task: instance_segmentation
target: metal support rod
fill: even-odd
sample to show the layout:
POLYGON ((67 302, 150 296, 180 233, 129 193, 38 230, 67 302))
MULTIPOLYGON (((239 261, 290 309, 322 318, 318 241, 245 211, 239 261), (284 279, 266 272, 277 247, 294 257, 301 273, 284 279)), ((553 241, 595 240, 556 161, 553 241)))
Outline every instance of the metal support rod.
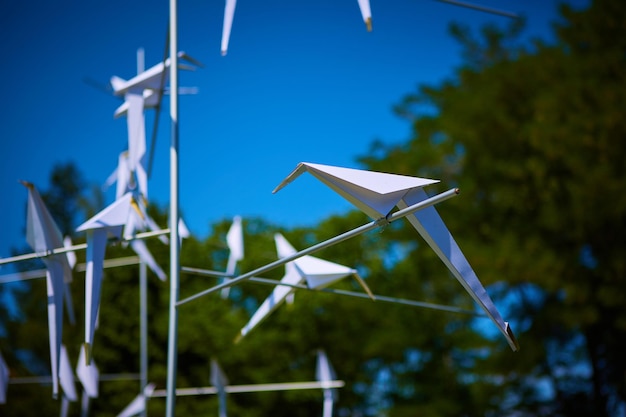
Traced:
POLYGON ((235 285, 242 281, 246 280, 269 271, 303 256, 308 255, 379 227, 385 226, 389 223, 425 208, 436 204, 458 195, 460 189, 454 188, 396 212, 380 219, 371 222, 324 241, 305 249, 244 274, 179 301, 176 305, 179 306, 221 289, 235 285))
POLYGON ((492 8, 474 4, 461 1, 453 0, 436 0, 438 1, 449 4, 461 7, 469 8, 474 10, 488 13, 498 15, 515 19, 520 17, 518 14, 502 10, 492 8))
POLYGON ((170 159, 170 228, 171 232, 170 239, 170 291, 168 337, 166 400, 166 417, 174 417, 175 411, 177 367, 178 318, 177 303, 179 292, 179 280, 180 270, 179 253, 180 247, 178 226, 179 214, 179 165, 178 94, 178 32, 177 23, 178 19, 177 0, 169 0, 169 9, 170 53, 170 108, 171 130, 170 159))
MULTIPOLYGON (((332 381, 319 381, 303 382, 281 383, 255 384, 245 385, 235 385, 223 387, 226 393, 242 393, 261 392, 276 391, 295 390, 320 389, 341 388, 345 386, 344 381, 338 380, 332 381)), ((207 387, 181 388, 176 390, 176 396, 211 395, 217 394, 217 388, 211 386, 207 387)), ((162 397, 166 395, 165 390, 155 390, 149 397, 162 397)))
MULTIPOLYGON (((148 345, 147 341, 148 337, 147 296, 147 264, 141 261, 139 266, 140 278, 140 294, 139 298, 140 310, 140 392, 142 392, 148 383, 148 345)), ((147 416, 146 408, 139 414, 143 417, 147 416)))
MULTIPOLYGON (((379 301, 389 303, 401 304, 416 307, 438 310, 487 318, 486 315, 476 311, 464 309, 456 307, 405 299, 374 294, 374 301, 379 301)), ((271 286, 282 286, 316 292, 320 292, 362 298, 372 301, 371 297, 367 294, 359 292, 328 288, 312 288, 302 284, 295 284, 287 283, 276 280, 257 277, 248 278, 248 282, 271 286)), ((182 266, 180 271, 197 275, 213 277, 216 271, 206 270, 182 266)))
MULTIPOLYGON (((85 250, 88 244, 84 243, 82 244, 78 244, 65 247, 56 248, 48 251, 36 252, 0 259, 0 265, 21 261, 46 257, 78 250, 85 250)), ((110 240, 109 243, 126 242, 137 239, 141 239, 158 236, 165 234, 170 233, 170 229, 163 229, 161 230, 139 233, 129 238, 115 239, 110 240)))

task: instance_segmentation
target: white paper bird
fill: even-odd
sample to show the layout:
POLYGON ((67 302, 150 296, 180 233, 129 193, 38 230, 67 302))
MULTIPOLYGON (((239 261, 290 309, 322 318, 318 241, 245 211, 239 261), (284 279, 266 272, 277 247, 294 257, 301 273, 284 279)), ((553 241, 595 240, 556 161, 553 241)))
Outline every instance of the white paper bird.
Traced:
MULTIPOLYGON (((62 254, 44 256, 42 259, 46 267, 46 281, 48 301, 48 321, 53 393, 54 398, 58 396, 59 378, 59 366, 63 325, 63 313, 64 295, 67 283, 71 281, 71 268, 66 255, 62 254)), ((26 239, 33 251, 47 255, 52 250, 64 247, 63 238, 61 233, 35 187, 32 183, 22 182, 28 188, 27 233, 26 239)))
MULTIPOLYGON (((320 259, 309 255, 305 255, 285 265, 285 274, 280 282, 288 285, 277 285, 269 296, 255 312, 250 320, 241 330, 237 340, 247 335, 250 331, 264 320, 296 291, 293 285, 299 285, 305 282, 309 288, 320 289, 348 276, 354 276, 373 300, 374 296, 361 278, 356 270, 342 265, 320 259)), ((294 254, 297 252, 281 234, 275 234, 275 241, 279 257, 283 258, 294 254)))
MULTIPOLYGON (((87 231, 87 262, 85 288, 85 339, 86 361, 90 360, 99 305, 102 281, 103 265, 108 238, 120 239, 123 235, 129 237, 141 226, 141 219, 145 219, 145 211, 140 199, 135 198, 131 193, 127 193, 77 228, 77 231, 87 231)), ((167 277, 151 255, 143 241, 135 239, 131 241, 130 245, 140 258, 144 262, 163 280, 167 277)))
MULTIPOLYGON (((395 206, 401 209, 415 204, 428 198, 422 187, 439 181, 422 178, 309 163, 300 163, 296 168, 273 192, 278 191, 304 172, 308 172, 337 192, 361 210, 374 219, 382 218, 388 215, 395 206)), ((407 216, 408 220, 434 251, 454 276, 496 325, 514 351, 518 350, 519 346, 508 323, 504 321, 464 255, 434 207, 430 206, 407 216)))

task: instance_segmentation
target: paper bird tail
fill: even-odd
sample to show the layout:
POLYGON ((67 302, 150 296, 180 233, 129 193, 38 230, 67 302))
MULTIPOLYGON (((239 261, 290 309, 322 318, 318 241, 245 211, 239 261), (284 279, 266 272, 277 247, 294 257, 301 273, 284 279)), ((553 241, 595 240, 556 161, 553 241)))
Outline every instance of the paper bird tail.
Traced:
POLYGON ((376 301, 376 298, 372 292, 363 279, 359 274, 355 272, 354 275, 353 275, 359 284, 373 301, 376 301))

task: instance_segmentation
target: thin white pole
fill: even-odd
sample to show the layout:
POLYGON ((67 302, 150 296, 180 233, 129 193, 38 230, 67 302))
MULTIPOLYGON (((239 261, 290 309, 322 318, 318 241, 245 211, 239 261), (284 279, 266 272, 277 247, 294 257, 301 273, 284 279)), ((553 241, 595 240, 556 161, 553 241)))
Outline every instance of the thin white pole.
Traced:
MULTIPOLYGON (((146 263, 142 261, 139 266, 140 283, 140 293, 139 297, 140 313, 140 388, 139 392, 142 392, 148 383, 147 378, 147 308, 147 267, 146 263)), ((139 48, 137 51, 137 74, 139 75, 145 71, 145 53, 143 48, 139 48)), ((145 407, 141 412, 139 416, 146 417, 147 415, 147 411, 145 407)))
POLYGON ((179 251, 180 247, 178 230, 179 208, 179 177, 178 154, 179 150, 178 125, 178 57, 177 0, 170 0, 169 5, 170 66, 170 108, 171 130, 170 159, 170 228, 171 232, 170 239, 170 289, 169 312, 168 343, 167 378, 166 417, 174 417, 175 412, 177 365, 177 338, 178 317, 177 304, 179 293, 179 278, 180 272, 179 251))
MULTIPOLYGON (((148 367, 147 348, 148 350, 147 341, 148 334, 147 327, 147 267, 146 263, 142 262, 140 264, 140 392, 142 392, 148 383, 148 367)), ((147 417, 147 411, 145 407, 140 415, 143 417, 147 417)))
MULTIPOLYGON (((239 393, 265 392, 272 391, 301 390, 318 389, 341 388, 345 385, 344 381, 338 380, 333 381, 326 381, 322 382, 318 381, 305 382, 277 383, 245 385, 228 386, 224 387, 225 392, 230 394, 239 393)), ((214 395, 218 393, 217 387, 210 386, 209 387, 181 388, 176 390, 176 396, 214 395)), ((149 397, 164 397, 167 394, 162 390, 156 390, 149 397)))
MULTIPOLYGON (((79 244, 66 247, 61 247, 40 252, 36 252, 0 259, 0 265, 27 260, 46 257, 78 250, 83 250, 87 249, 87 243, 79 244)), ((170 229, 163 229, 161 230, 139 233, 128 238, 116 239, 109 240, 109 242, 128 242, 137 239, 143 239, 158 236, 169 233, 171 233, 170 229)))

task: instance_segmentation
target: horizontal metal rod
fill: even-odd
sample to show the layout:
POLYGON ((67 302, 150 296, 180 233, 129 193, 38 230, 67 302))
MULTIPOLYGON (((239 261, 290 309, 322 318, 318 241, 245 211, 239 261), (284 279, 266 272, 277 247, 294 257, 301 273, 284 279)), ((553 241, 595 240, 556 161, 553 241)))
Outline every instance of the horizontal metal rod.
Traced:
MULTIPOLYGON (((487 318, 485 314, 475 311, 437 304, 393 297, 385 296, 374 294, 374 301, 399 304, 430 309, 482 317, 487 318)), ((251 277, 248 282, 271 286, 283 286, 315 292, 327 293, 366 299, 371 301, 370 295, 364 293, 330 288, 311 288, 303 284, 296 284, 286 283, 276 280, 257 277, 251 277)), ((212 276, 215 271, 186 267, 182 266, 181 271, 189 273, 204 276, 212 276)))
MULTIPOLYGON (((84 243, 82 244, 78 244, 65 247, 56 248, 48 251, 36 252, 0 259, 0 265, 21 261, 39 258, 42 258, 54 255, 80 250, 85 250, 88 244, 84 243)), ((139 233, 129 238, 115 239, 109 241, 109 243, 125 242, 140 239, 148 238, 162 235, 170 233, 169 229, 163 229, 159 230, 139 233)))
MULTIPOLYGON (((345 386, 344 381, 338 380, 326 381, 322 382, 318 381, 306 382, 282 383, 259 384, 247 385, 233 385, 224 387, 225 393, 247 393, 258 392, 279 391, 294 390, 317 389, 323 389, 340 388, 345 386)), ((176 388, 176 396, 214 395, 218 392, 216 387, 212 386, 206 387, 184 388, 176 388)), ((149 397, 166 397, 166 390, 155 390, 149 397)))
POLYGON ((506 11, 469 3, 455 0, 436 0, 441 2, 450 4, 475 10, 498 15, 511 18, 519 18, 518 14, 506 11))
MULTIPOLYGON (((46 376, 18 377, 10 377, 8 382, 11 384, 52 384, 52 377, 49 375, 46 376)), ((99 381, 110 381, 133 380, 138 380, 141 375, 134 373, 120 373, 118 374, 103 374, 99 375, 99 381)), ((77 377, 74 377, 75 381, 79 381, 77 377)))
MULTIPOLYGON (((23 281, 33 279, 45 278, 46 274, 46 269, 36 269, 38 270, 33 270, 9 274, 4 275, 0 275, 0 284, 8 283, 18 281, 23 281)), ((138 265, 140 262, 140 258, 136 256, 131 256, 104 260, 103 268, 111 268, 134 265, 138 265)), ((77 272, 84 272, 86 269, 86 263, 81 263, 76 265, 74 270, 77 272)))
POLYGON ((311 254, 376 228, 385 226, 391 222, 425 208, 436 204, 458 195, 459 189, 455 188, 439 194, 389 215, 356 228, 305 249, 244 274, 213 287, 181 300, 175 304, 179 306, 211 293, 237 284, 242 281, 247 280, 257 275, 260 275, 303 256, 311 254))
POLYGON ((232 278, 234 275, 224 272, 223 272, 198 268, 181 266, 181 271, 196 275, 216 277, 223 277, 232 278))

